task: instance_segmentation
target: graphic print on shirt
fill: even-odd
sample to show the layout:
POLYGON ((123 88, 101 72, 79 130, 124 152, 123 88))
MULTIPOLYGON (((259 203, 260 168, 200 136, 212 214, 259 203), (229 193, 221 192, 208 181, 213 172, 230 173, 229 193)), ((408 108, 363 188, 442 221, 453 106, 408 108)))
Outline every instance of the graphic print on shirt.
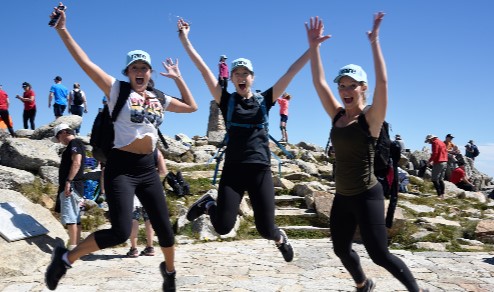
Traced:
POLYGON ((134 97, 130 97, 130 118, 131 122, 138 123, 142 123, 144 122, 152 124, 157 127, 162 123, 162 119, 163 108, 161 103, 155 98, 146 99, 142 98, 134 97))

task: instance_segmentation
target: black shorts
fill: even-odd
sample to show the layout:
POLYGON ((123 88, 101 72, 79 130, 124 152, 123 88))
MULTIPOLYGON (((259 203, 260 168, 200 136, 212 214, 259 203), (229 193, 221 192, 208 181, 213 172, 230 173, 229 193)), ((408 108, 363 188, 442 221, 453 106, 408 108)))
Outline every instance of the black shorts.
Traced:
POLYGON ((288 116, 283 114, 280 114, 280 120, 281 118, 280 122, 287 122, 288 120, 288 116))

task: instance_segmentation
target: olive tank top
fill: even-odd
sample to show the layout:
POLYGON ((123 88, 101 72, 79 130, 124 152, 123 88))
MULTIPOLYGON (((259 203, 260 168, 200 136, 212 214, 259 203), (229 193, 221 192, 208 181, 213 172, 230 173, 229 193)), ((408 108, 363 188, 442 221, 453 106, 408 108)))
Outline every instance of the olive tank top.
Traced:
POLYGON ((335 174, 336 192, 341 195, 350 196, 356 195, 366 191, 375 186, 378 182, 373 172, 374 150, 373 143, 376 141, 369 141, 369 136, 357 121, 345 127, 332 127, 330 135, 335 152, 335 174))

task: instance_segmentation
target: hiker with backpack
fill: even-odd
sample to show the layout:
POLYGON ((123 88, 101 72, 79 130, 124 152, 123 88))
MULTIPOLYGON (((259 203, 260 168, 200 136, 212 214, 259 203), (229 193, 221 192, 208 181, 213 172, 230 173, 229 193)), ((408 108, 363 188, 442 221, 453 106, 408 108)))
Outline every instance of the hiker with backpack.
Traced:
POLYGON ((70 34, 66 26, 66 15, 63 9, 55 8, 51 18, 60 15, 59 21, 54 27, 72 57, 108 98, 108 106, 111 114, 118 104, 123 105, 114 123, 114 144, 107 157, 104 175, 106 197, 109 209, 111 228, 95 231, 70 251, 62 247, 56 247, 53 252, 51 261, 45 273, 45 283, 50 290, 54 290, 68 269, 81 257, 90 253, 125 242, 130 237, 132 222, 133 200, 135 194, 147 212, 154 228, 165 260, 158 265, 163 279, 163 291, 175 291, 174 236, 167 205, 153 153, 157 146, 158 128, 162 122, 164 110, 180 113, 190 113, 197 110, 197 106, 178 67, 178 60, 167 59, 162 64, 166 71, 159 74, 173 80, 181 94, 182 100, 165 95, 162 102, 157 98, 158 94, 154 88, 148 87, 153 72, 150 54, 141 50, 132 50, 127 55, 123 74, 128 78, 128 82, 120 81, 107 73, 91 60, 70 34), (126 96, 120 94, 121 88, 126 96))
POLYGON ((367 277, 361 267, 359 256, 352 248, 352 241, 358 225, 362 240, 370 257, 374 262, 387 270, 411 291, 420 291, 416 281, 404 262, 389 252, 384 213, 384 197, 383 190, 374 173, 374 148, 385 118, 388 100, 386 68, 379 41, 379 29, 385 13, 380 12, 375 15, 372 30, 367 33, 372 50, 376 80, 372 104, 364 113, 368 85, 366 72, 359 66, 352 64, 342 67, 334 81, 337 85, 342 105, 333 94, 326 80, 321 58, 320 49, 322 43, 330 38, 330 35, 324 35, 324 24, 318 17, 312 18, 306 25, 311 62, 312 79, 324 109, 333 121, 330 137, 335 150, 335 173, 336 191, 330 215, 331 236, 335 252, 356 283, 357 291, 372 291, 376 283, 367 277), (367 125, 367 131, 363 130, 362 124, 367 125))
POLYGON ((190 25, 182 19, 177 22, 179 37, 187 53, 202 75, 227 124, 227 138, 224 165, 218 191, 218 196, 216 202, 208 193, 191 205, 187 214, 187 220, 192 221, 204 214, 208 214, 216 232, 223 235, 231 231, 236 221, 239 207, 245 191, 247 191, 254 211, 256 228, 262 237, 273 241, 287 262, 293 261, 293 249, 289 242, 286 233, 275 225, 275 213, 274 188, 270 163, 271 158, 266 117, 269 111, 276 100, 285 90, 293 78, 308 61, 309 57, 307 50, 272 87, 261 93, 255 93, 253 88, 254 76, 254 70, 250 60, 243 58, 236 59, 231 63, 230 80, 235 88, 235 92, 230 93, 220 85, 216 77, 193 46, 189 39, 190 25))
POLYGON ((477 145, 475 145, 473 140, 469 140, 467 144, 465 146, 465 156, 472 159, 473 161, 479 154, 479 150, 477 145))
MULTIPOLYGON (((73 86, 73 90, 69 92, 68 100, 69 108, 69 112, 74 115, 83 116, 83 113, 87 113, 87 103, 86 96, 84 91, 80 89, 80 84, 78 83, 74 83, 73 86)), ((75 129, 77 135, 80 131, 80 126, 75 129)))

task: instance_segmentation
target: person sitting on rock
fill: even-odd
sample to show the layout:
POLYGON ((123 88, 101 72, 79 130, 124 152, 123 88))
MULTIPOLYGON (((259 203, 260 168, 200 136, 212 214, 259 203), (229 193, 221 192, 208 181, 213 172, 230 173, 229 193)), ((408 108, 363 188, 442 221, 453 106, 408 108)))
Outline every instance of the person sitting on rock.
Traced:
POLYGON ((476 191, 476 190, 475 186, 471 183, 465 171, 465 163, 461 162, 460 161, 457 168, 455 168, 451 174, 450 181, 454 184, 459 188, 468 191, 476 191))

